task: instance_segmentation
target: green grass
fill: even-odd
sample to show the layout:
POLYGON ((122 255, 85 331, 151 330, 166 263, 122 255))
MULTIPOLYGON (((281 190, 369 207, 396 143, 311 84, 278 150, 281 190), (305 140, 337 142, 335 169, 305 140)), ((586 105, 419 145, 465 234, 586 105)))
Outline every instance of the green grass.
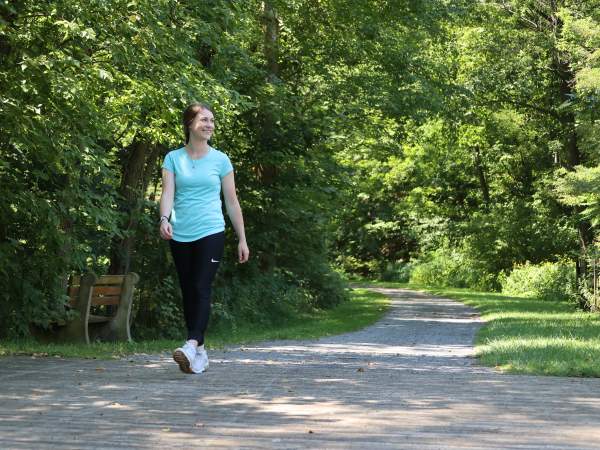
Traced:
POLYGON ((390 287, 400 287, 423 291, 458 300, 477 309, 486 323, 477 335, 475 345, 476 354, 483 365, 495 367, 509 373, 564 376, 600 377, 600 314, 581 311, 572 303, 561 301, 552 301, 509 296, 498 293, 472 291, 468 289, 426 287, 401 283, 387 283, 377 282, 369 284, 390 287))
MULTIPOLYGON (((210 349, 221 348, 226 345, 245 344, 267 340, 286 339, 311 339, 358 330, 375 322, 387 311, 390 301, 384 295, 360 289, 351 290, 350 300, 330 310, 320 310, 304 314, 276 326, 241 325, 233 329, 221 329, 207 333, 206 346, 210 349)), ((181 341, 169 340, 144 341, 131 343, 95 343, 88 346, 80 344, 41 344, 31 340, 24 341, 0 341, 0 356, 19 355, 76 357, 105 359, 116 358, 134 354, 149 354, 172 350, 181 344, 181 341)))

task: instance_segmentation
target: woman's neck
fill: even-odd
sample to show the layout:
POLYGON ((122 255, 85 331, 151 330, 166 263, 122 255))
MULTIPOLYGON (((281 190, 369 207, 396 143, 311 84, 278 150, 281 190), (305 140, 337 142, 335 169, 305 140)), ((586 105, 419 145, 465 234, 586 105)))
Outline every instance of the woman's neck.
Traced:
POLYGON ((186 144, 186 148, 191 157, 201 157, 205 155, 209 150, 209 146, 207 140, 202 140, 194 139, 193 136, 190 136, 190 141, 186 144))

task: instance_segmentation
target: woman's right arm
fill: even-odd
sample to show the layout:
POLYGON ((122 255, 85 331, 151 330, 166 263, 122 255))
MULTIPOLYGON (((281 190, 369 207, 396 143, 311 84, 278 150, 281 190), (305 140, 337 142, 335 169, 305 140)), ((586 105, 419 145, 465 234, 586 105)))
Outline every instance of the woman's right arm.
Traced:
POLYGON ((162 190, 160 202, 160 213, 161 217, 160 228, 160 234, 163 239, 172 239, 172 227, 168 220, 163 219, 163 216, 170 217, 174 201, 175 185, 175 177, 174 173, 166 169, 162 169, 162 190))

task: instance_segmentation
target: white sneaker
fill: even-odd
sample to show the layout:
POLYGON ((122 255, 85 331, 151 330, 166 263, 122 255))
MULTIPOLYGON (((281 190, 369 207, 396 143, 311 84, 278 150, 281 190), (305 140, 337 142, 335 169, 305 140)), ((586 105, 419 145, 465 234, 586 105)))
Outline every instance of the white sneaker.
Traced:
POLYGON ((206 350, 203 349, 201 350, 198 348, 196 352, 196 356, 190 369, 195 373, 199 374, 207 370, 209 366, 208 356, 206 350))
POLYGON ((185 373, 194 373, 192 367, 196 359, 196 349, 194 345, 186 342, 182 347, 176 349, 173 353, 173 358, 178 364, 181 371, 185 373))

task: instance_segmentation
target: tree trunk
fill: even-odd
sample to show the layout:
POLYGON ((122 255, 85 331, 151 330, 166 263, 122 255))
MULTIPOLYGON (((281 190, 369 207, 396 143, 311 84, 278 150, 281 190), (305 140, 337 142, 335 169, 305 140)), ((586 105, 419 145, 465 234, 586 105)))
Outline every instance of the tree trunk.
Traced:
MULTIPOLYGON (((278 62, 279 52, 279 25, 276 11, 271 2, 268 0, 263 2, 262 19, 264 26, 264 56, 266 63, 266 69, 267 73, 266 80, 268 84, 276 84, 280 82, 279 75, 279 66, 278 62)), ((255 167, 255 172, 263 185, 269 185, 273 183, 277 175, 277 169, 276 165, 269 161, 268 150, 272 148, 276 143, 276 112, 272 110, 269 106, 268 98, 265 98, 261 109, 262 123, 260 137, 260 147, 266 156, 266 161, 257 163, 255 167)))
POLYGON ((265 27, 264 40, 264 54, 267 65, 267 69, 269 80, 273 81, 277 78, 279 74, 278 55, 279 51, 278 47, 279 27, 277 15, 271 1, 267 0, 263 2, 263 22, 265 27))
MULTIPOLYGON (((569 170, 573 170, 575 166, 582 164, 583 160, 581 152, 579 147, 576 126, 576 118, 573 110, 567 107, 558 111, 560 121, 563 134, 562 139, 564 144, 565 156, 562 165, 569 170)), ((558 77, 559 89, 559 104, 572 100, 574 96, 573 86, 575 81, 575 75, 568 61, 562 59, 559 50, 555 49, 553 60, 553 68, 558 77)), ((585 254, 592 243, 594 238, 593 230, 589 221, 584 220, 580 220, 577 225, 581 254, 585 254)), ((556 25, 555 34, 560 35, 563 25, 561 20, 556 18, 556 25)), ((577 214, 581 213, 582 208, 579 207, 575 209, 577 214)))
MULTIPOLYGON (((71 240, 67 237, 65 237, 65 240, 58 250, 59 254, 65 263, 66 262, 70 261, 71 256, 72 252, 72 244, 71 240)), ((73 223, 72 219, 68 218, 63 218, 60 227, 65 236, 69 236, 72 231, 73 223)), ((69 271, 64 271, 61 278, 62 292, 66 293, 68 289, 68 282, 70 275, 69 271)), ((69 264, 65 264, 65 269, 71 265, 69 264)))
MULTIPOLYGON (((566 152, 563 166, 571 170, 577 165, 581 164, 581 155, 578 144, 577 134, 575 126, 575 114, 570 108, 564 108, 562 112, 559 110, 559 118, 564 135, 563 140, 566 152)), ((573 86, 575 75, 568 62, 561 60, 559 55, 555 55, 553 63, 553 67, 559 78, 560 104, 570 100, 574 97, 573 86)))
POLYGON ((109 269, 109 274, 125 274, 129 272, 131 260, 131 254, 133 250, 135 239, 135 233, 138 223, 145 191, 149 180, 147 166, 153 167, 159 152, 158 148, 143 142, 132 143, 127 161, 123 166, 122 180, 119 192, 123 199, 122 209, 126 216, 122 229, 124 237, 114 237, 111 247, 111 261, 109 269))
POLYGON ((480 150, 479 145, 474 148, 474 154, 475 166, 478 176, 482 192, 485 207, 489 207, 490 203, 490 199, 489 188, 485 174, 485 169, 482 162, 480 150))
POLYGON ((167 148, 163 146, 155 146, 153 152, 150 157, 146 167, 144 178, 144 182, 146 186, 150 186, 150 183, 153 183, 152 189, 152 193, 148 197, 150 201, 156 201, 156 195, 158 188, 158 186, 161 181, 161 172, 162 162, 159 157, 167 148))
MULTIPOLYGON (((578 143, 575 112, 569 107, 557 110, 563 134, 563 140, 565 151, 565 157, 561 165, 569 170, 573 170, 575 166, 584 163, 578 143)), ((575 74, 569 62, 561 57, 560 50, 555 47, 552 64, 553 71, 558 75, 559 91, 559 105, 570 101, 574 98, 573 86, 575 82, 575 74)), ((577 225, 580 251, 580 257, 583 261, 594 240, 594 231, 589 221, 579 219, 577 225)), ((556 37, 561 35, 564 23, 557 15, 555 2, 551 2, 553 9, 553 33, 556 37)), ((577 280, 586 278, 587 266, 584 262, 581 266, 577 265, 577 280)), ((576 207, 574 212, 579 216, 582 211, 583 207, 576 207)), ((585 300, 581 298, 579 303, 586 304, 585 300)))

